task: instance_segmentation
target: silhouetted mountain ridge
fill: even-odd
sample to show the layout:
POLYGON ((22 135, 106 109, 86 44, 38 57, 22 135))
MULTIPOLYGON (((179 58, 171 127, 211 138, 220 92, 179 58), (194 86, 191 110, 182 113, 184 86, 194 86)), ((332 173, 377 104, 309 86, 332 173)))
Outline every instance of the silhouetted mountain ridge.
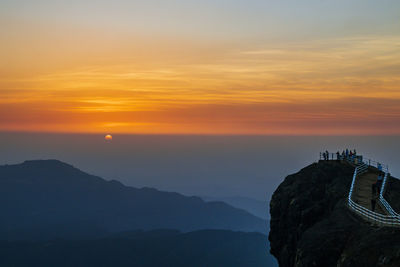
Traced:
POLYGON ((197 197, 188 197, 172 192, 164 192, 150 188, 144 188, 140 189, 126 186, 115 180, 107 181, 99 177, 87 174, 72 166, 57 160, 26 161, 20 164, 0 166, 0 212, 6 216, 0 222, 0 239, 48 239, 60 237, 71 238, 89 238, 103 236, 113 232, 129 231, 138 229, 147 230, 164 228, 191 231, 203 229, 219 229, 266 232, 266 226, 264 221, 242 210, 237 209, 221 202, 213 202, 207 203, 197 197))
POLYGON ((91 240, 57 240, 37 242, 5 241, 0 241, 0 266, 7 266, 126 266, 145 266, 149 267, 156 266, 233 266, 237 267, 260 266, 276 266, 272 256, 267 254, 267 239, 265 235, 258 233, 235 232, 223 230, 204 230, 186 233, 172 230, 158 230, 149 232, 137 231, 130 233, 122 233, 117 236, 91 240))
POLYGON ((204 201, 209 202, 221 201, 236 208, 242 209, 248 211, 249 213, 266 220, 269 219, 269 206, 267 202, 268 201, 261 201, 259 200, 241 196, 223 197, 217 197, 203 196, 201 197, 204 201))

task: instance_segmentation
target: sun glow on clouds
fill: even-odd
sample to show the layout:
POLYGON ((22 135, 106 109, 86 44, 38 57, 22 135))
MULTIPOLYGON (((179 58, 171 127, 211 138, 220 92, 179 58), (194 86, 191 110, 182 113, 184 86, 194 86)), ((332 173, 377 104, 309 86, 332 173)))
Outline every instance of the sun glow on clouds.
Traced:
POLYGON ((113 132, 144 133, 260 134, 291 134, 366 133, 400 133, 398 125, 400 110, 400 78, 396 74, 400 67, 399 37, 378 38, 374 37, 356 39, 330 40, 310 43, 297 43, 276 49, 250 50, 239 51, 227 48, 223 54, 207 62, 199 62, 194 59, 182 63, 178 62, 180 55, 169 55, 171 62, 162 62, 149 58, 154 61, 152 65, 141 67, 140 62, 135 64, 112 61, 100 66, 88 66, 71 71, 61 71, 38 75, 25 80, 1 80, 1 130, 34 130, 81 132, 102 132, 111 128, 113 132), (16 89, 6 90, 10 85, 16 89))
POLYGON ((124 34, 113 30, 100 31, 47 24, 31 27, 28 23, 20 21, 9 26, 8 30, 0 33, 2 43, 0 69, 0 131, 15 131, 86 132, 193 134, 400 134, 400 36, 396 34, 367 34, 348 37, 337 36, 298 38, 269 41, 262 38, 243 41, 234 39, 230 36, 206 38, 204 32, 199 36, 179 34, 169 36, 139 31, 124 34))

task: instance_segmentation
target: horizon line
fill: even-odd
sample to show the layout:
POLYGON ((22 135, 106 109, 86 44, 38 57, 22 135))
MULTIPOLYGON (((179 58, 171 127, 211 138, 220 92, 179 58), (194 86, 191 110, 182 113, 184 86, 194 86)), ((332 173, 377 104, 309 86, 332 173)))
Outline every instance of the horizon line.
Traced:
POLYGON ((282 136, 283 137, 357 137, 355 136, 364 137, 387 137, 394 136, 392 137, 400 136, 400 133, 367 133, 361 134, 351 133, 337 134, 315 133, 312 134, 304 133, 288 134, 290 133, 256 133, 144 133, 108 132, 78 132, 70 131, 72 132, 46 131, 16 131, 0 130, 0 134, 35 134, 58 135, 99 135, 104 136, 108 134, 115 136, 213 136, 217 137, 220 136, 224 136, 241 137, 239 136, 248 137, 261 137, 265 136, 278 137, 282 136))

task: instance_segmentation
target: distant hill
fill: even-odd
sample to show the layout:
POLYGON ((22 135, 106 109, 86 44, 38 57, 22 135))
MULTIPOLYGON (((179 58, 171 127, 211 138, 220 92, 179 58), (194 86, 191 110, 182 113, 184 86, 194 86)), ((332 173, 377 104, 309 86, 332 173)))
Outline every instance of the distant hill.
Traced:
POLYGON ((85 241, 75 240, 60 240, 41 242, 15 242, 0 241, 0 266, 77 266, 129 266, 146 267, 155 266, 190 266, 195 267, 210 266, 229 267, 233 266, 240 267, 276 266, 273 257, 267 254, 267 239, 265 235, 258 233, 233 232, 222 230, 204 230, 188 233, 181 233, 174 231, 137 232, 132 234, 129 239, 109 238, 85 241))
POLYGON ((246 197, 236 196, 232 197, 221 197, 223 198, 215 197, 201 197, 203 200, 208 201, 221 201, 226 203, 234 207, 239 208, 245 210, 254 215, 263 219, 269 219, 269 205, 267 201, 263 201, 246 197))
POLYGON ((0 239, 13 240, 20 239, 85 238, 101 237, 114 232, 128 231, 140 229, 144 230, 161 229, 178 229, 182 231, 193 231, 203 229, 223 229, 230 230, 267 232, 266 225, 264 221, 244 211, 233 207, 221 202, 205 202, 197 197, 187 197, 176 193, 162 192, 154 189, 146 188, 139 189, 126 186, 116 181, 107 181, 101 178, 82 172, 72 166, 56 160, 42 160, 38 161, 27 161, 21 164, 0 166, 0 213, 2 214, 0 222, 0 239))

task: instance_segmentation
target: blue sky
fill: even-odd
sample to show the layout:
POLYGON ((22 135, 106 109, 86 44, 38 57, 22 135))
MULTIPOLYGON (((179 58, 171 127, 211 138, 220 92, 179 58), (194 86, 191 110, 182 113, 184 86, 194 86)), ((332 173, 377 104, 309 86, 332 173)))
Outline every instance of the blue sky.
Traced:
POLYGON ((284 38, 291 38, 290 33, 298 38, 305 37, 317 37, 333 35, 364 34, 392 34, 399 30, 400 8, 400 2, 395 0, 374 1, 370 0, 307 0, 303 1, 293 0, 274 1, 268 0, 253 0, 249 1, 239 0, 212 0, 196 1, 192 0, 146 1, 125 1, 121 0, 109 1, 102 0, 92 1, 87 0, 57 1, 44 0, 35 1, 5 0, 0 3, 2 18, 19 19, 65 24, 80 25, 84 27, 105 28, 124 31, 143 31, 147 33, 170 34, 216 38, 238 39, 251 37, 258 39, 279 37, 284 38))

